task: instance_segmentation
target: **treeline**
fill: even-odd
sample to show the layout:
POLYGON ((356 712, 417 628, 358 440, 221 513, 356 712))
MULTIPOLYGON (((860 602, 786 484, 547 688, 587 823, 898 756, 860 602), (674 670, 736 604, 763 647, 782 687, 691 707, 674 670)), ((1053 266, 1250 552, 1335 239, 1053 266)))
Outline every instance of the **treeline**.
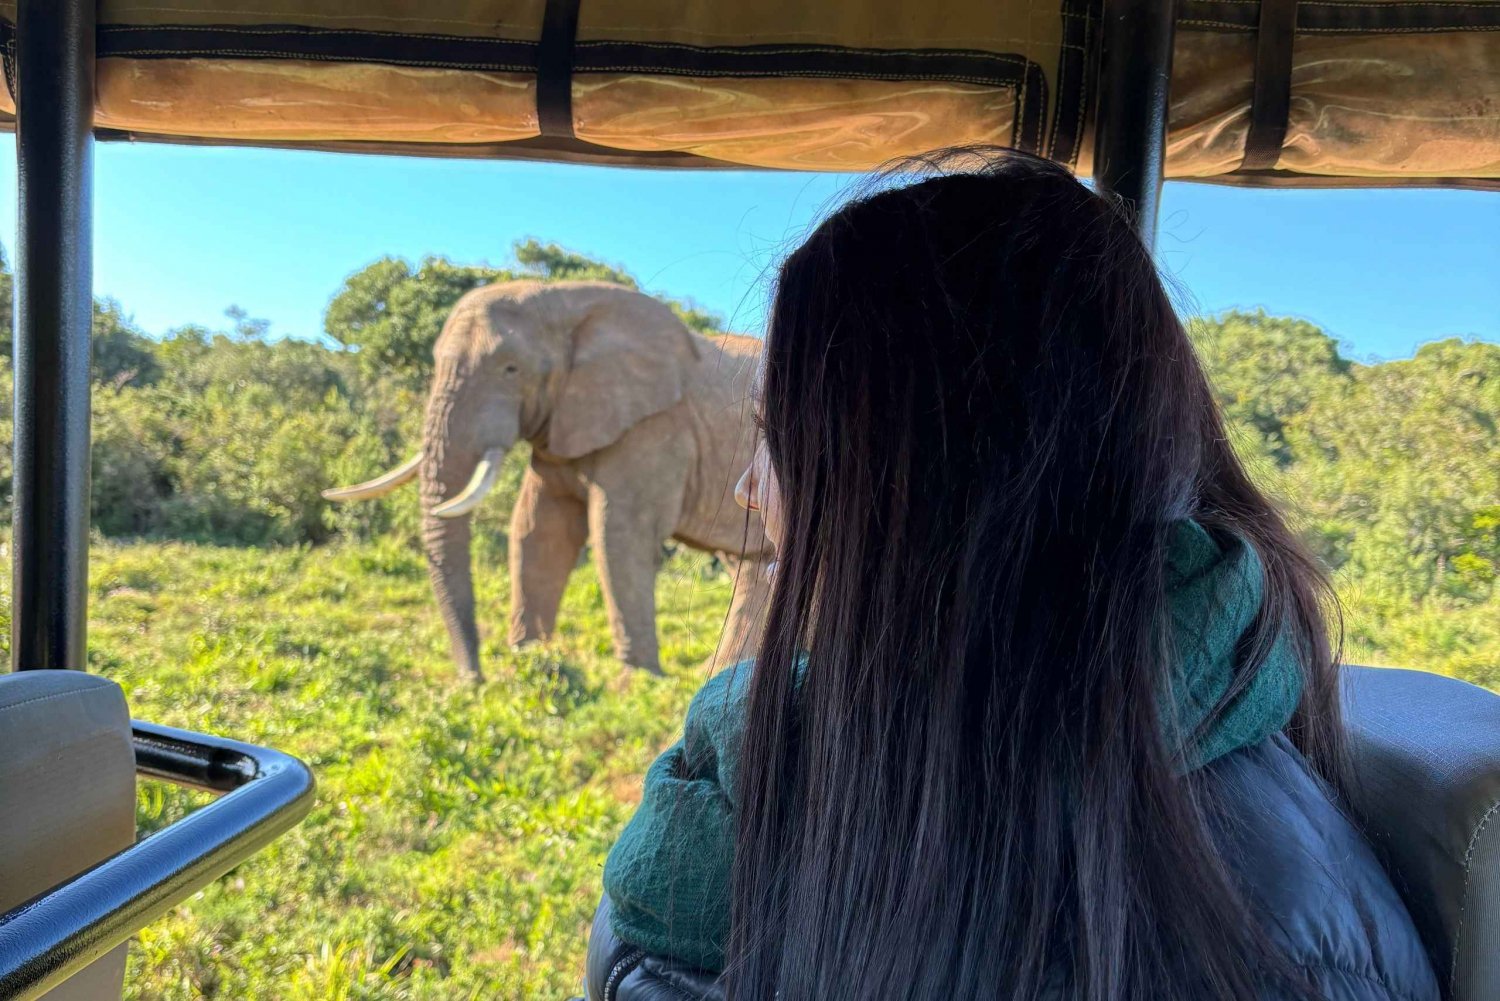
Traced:
POLYGON ((1500 686, 1500 358, 1500 344, 1452 339, 1424 344, 1411 359, 1362 364, 1342 356, 1335 341, 1312 324, 1258 313, 1234 313, 1193 323, 1194 340, 1212 376, 1238 448, 1259 480, 1281 499, 1306 538, 1334 573, 1343 603, 1351 657, 1435 667, 1493 686, 1500 686))
MULTIPOLYGON (((120 304, 102 300, 95 309, 93 523, 104 536, 182 539, 241 545, 318 544, 339 536, 358 538, 415 531, 417 512, 414 490, 364 505, 332 506, 318 495, 325 486, 362 480, 407 458, 417 446, 432 344, 451 305, 468 289, 506 278, 588 278, 638 284, 627 272, 554 246, 528 241, 514 247, 515 264, 506 268, 462 265, 440 258, 376 261, 348 278, 326 308, 325 343, 273 339, 265 323, 233 309, 223 330, 184 327, 152 339, 136 328, 120 304)), ((1346 607, 1352 656, 1434 665, 1500 685, 1500 344, 1453 339, 1426 344, 1410 359, 1362 364, 1343 355, 1335 341, 1310 323, 1258 313, 1233 312, 1192 322, 1193 337, 1214 380, 1238 447, 1260 480, 1276 493, 1337 579, 1346 607)), ((0 489, 9 501, 11 382, 6 343, 0 379, 0 489)), ((684 302, 675 304, 686 323, 704 332, 719 329, 720 320, 684 302)), ((10 275, 0 258, 0 330, 10 331, 10 275)), ((503 514, 481 519, 490 544, 502 544, 503 514)), ((504 495, 486 509, 504 511, 504 495)))
MULTIPOLYGON (((305 341, 266 341, 264 325, 237 314, 226 331, 184 326, 155 341, 136 329, 118 303, 103 300, 94 307, 92 518, 95 531, 107 536, 158 537, 252 545, 322 542, 346 527, 319 497, 319 489, 347 472, 384 461, 403 432, 403 409, 420 408, 420 401, 364 378, 350 355, 305 341)), ((12 373, 8 343, 0 370, 0 485, 8 513, 12 459, 12 373)))
MULTIPOLYGON (((135 326, 119 303, 101 299, 94 309, 92 524, 104 536, 162 538, 244 545, 322 543, 337 535, 363 537, 416 526, 415 491, 400 492, 384 502, 333 506, 319 496, 327 486, 359 481, 406 458, 417 444, 433 343, 456 299, 477 286, 507 279, 606 280, 638 287, 634 277, 617 268, 534 240, 515 245, 513 268, 461 265, 433 256, 416 265, 393 258, 379 259, 348 278, 327 307, 324 332, 331 344, 273 338, 266 323, 232 307, 224 330, 184 326, 153 340, 135 326)), ((4 329, 0 371, 0 515, 9 520, 12 426, 11 273, 0 253, 0 322, 4 329)), ((703 332, 718 329, 719 319, 683 301, 672 305, 688 326, 703 332)))

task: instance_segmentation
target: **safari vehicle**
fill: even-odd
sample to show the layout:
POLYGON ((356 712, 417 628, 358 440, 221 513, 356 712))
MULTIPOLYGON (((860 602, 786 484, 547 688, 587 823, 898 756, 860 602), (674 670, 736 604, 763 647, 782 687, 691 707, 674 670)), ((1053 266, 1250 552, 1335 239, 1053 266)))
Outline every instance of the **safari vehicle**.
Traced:
MULTIPOLYGON (((276 751, 131 720, 119 687, 85 673, 89 459, 92 147, 95 139, 588 163, 685 169, 866 170, 892 157, 973 141, 1013 146, 1050 156, 1126 200, 1150 242, 1163 177, 1277 187, 1437 185, 1500 188, 1500 1, 1346 0, 845 0, 833 3, 699 3, 620 0, 0 0, 5 86, 0 89, 0 122, 17 132, 20 191, 15 343, 16 399, 12 668, 0 687, 0 998, 106 998, 120 995, 124 944, 134 932, 298 822, 314 796, 309 769, 276 751), (222 792, 221 799, 137 842, 133 814, 137 776, 222 792)), ((1500 998, 1500 697, 1449 679, 1408 671, 1354 668, 1346 674, 1357 774, 1353 805, 1397 880, 1453 1001, 1500 998)))

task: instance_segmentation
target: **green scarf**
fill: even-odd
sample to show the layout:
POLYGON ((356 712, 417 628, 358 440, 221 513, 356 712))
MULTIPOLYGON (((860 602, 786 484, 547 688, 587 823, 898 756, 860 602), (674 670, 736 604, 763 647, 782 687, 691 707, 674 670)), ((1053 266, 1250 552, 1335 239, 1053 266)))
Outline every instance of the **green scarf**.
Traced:
MULTIPOLYGON (((713 676, 696 695, 686 715, 684 738, 664 753, 647 772, 642 803, 609 854, 604 871, 604 887, 612 905, 611 924, 616 936, 630 944, 712 972, 722 971, 728 930, 739 737, 748 691, 748 664, 713 676)), ((1174 731, 1190 742, 1182 753, 1182 769, 1189 772, 1237 749, 1252 745, 1285 728, 1301 698, 1302 670, 1283 635, 1248 685, 1231 701, 1215 713, 1233 678, 1237 645, 1261 607, 1263 570, 1253 549, 1240 540, 1223 550, 1196 521, 1183 521, 1172 536, 1168 565, 1168 599, 1181 675, 1162 701, 1174 731)))

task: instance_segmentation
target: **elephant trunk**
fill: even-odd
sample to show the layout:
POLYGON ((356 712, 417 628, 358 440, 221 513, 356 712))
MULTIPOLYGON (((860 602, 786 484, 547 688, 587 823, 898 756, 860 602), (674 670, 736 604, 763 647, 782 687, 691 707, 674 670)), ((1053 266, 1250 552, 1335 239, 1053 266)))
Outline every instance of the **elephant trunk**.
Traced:
POLYGON ((476 618, 470 553, 471 531, 468 516, 445 520, 425 513, 423 519, 423 539, 428 558, 429 573, 440 614, 448 631, 454 658, 461 677, 471 681, 483 681, 479 655, 479 641, 476 618))
POLYGON ((423 544, 428 558, 429 574, 440 614, 449 634, 452 650, 460 675, 468 681, 482 681, 471 558, 471 529, 469 513, 444 518, 434 511, 461 491, 479 463, 478 450, 464 447, 453 440, 451 422, 461 379, 454 366, 440 365, 429 402, 424 431, 424 444, 420 475, 423 544))

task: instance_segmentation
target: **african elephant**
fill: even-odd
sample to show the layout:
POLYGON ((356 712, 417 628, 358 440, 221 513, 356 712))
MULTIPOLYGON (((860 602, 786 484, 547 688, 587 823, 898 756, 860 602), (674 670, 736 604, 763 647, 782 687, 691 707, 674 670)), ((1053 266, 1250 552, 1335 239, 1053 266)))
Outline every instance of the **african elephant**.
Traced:
POLYGON ((489 285, 466 294, 453 308, 434 347, 435 366, 420 455, 376 480, 323 494, 338 501, 376 497, 420 477, 423 536, 433 588, 461 675, 474 680, 482 678, 470 555, 470 514, 495 483, 504 455, 521 438, 531 442, 532 454, 510 522, 511 644, 542 640, 553 633, 563 590, 586 540, 593 546, 617 656, 630 665, 660 671, 653 588, 664 541, 669 538, 723 556, 738 578, 716 661, 747 655, 767 586, 765 566, 771 555, 758 517, 733 502, 733 486, 752 454, 751 385, 761 342, 746 336, 699 337, 690 332, 663 303, 639 292, 606 283, 521 281, 489 285))

